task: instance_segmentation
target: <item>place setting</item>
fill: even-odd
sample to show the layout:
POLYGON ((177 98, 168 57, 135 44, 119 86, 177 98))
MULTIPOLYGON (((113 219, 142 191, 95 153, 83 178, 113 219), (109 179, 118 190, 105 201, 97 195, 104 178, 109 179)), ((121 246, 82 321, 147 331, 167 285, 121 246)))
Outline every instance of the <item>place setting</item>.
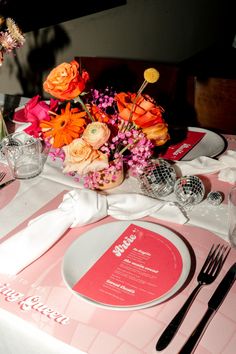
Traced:
POLYGON ((171 126, 169 130, 172 137, 172 139, 163 147, 163 151, 160 152, 159 157, 167 160, 176 161, 180 160, 187 161, 192 160, 201 156, 205 156, 209 157, 214 158, 221 154, 226 150, 227 146, 227 141, 222 135, 210 130, 199 127, 179 127, 171 126))
MULTIPOLYGON (((72 222, 71 213, 71 202, 66 195, 58 210, 51 208, 43 214, 37 215, 25 228, 10 236, 1 246, 0 268, 12 274, 8 280, 15 279, 14 283, 17 284, 17 278, 14 274, 29 280, 32 272, 37 275, 37 259, 46 269, 40 268, 41 280, 38 284, 39 288, 47 288, 49 280, 47 274, 51 262, 55 263, 54 278, 60 272, 65 287, 72 296, 71 301, 81 307, 83 303, 93 307, 95 312, 100 310, 118 313, 125 312, 130 316, 137 311, 151 310, 155 311, 155 307, 167 304, 171 306, 173 299, 186 290, 192 282, 200 281, 192 295, 192 301, 187 302, 189 306, 205 282, 210 286, 221 274, 222 267, 225 271, 233 265, 234 252, 225 241, 219 242, 214 234, 189 226, 172 224, 172 229, 169 222, 160 224, 150 220, 115 220, 103 222, 97 225, 93 223, 104 215, 94 209, 82 216, 74 222, 86 226, 88 222, 92 226, 86 231, 77 227, 71 228, 65 233, 68 226, 72 222), (45 225, 54 224, 59 218, 62 222, 53 229, 59 241, 55 246, 51 247, 55 241, 55 234, 45 225), (17 249, 19 255, 10 260, 12 252, 17 249), (201 255, 201 244, 205 238, 207 242, 201 255), (60 253, 61 261, 56 261, 60 253), (212 277, 207 278, 207 273, 212 274, 212 277), (190 241, 193 236, 196 241, 190 241), (41 239, 44 234, 46 239, 41 239), (30 237, 34 233, 34 239, 30 237), (64 237, 60 238, 63 233, 64 237)), ((86 204, 82 207, 83 211, 87 209, 85 205, 99 205, 103 211, 107 201, 99 196, 96 203, 92 202, 93 198, 99 195, 93 191, 82 191, 78 200, 84 197, 86 204)), ((61 279, 58 285, 58 292, 62 288, 61 279)), ((118 210, 111 207, 110 212, 114 211, 116 215, 118 210)), ((122 209, 118 212, 121 218, 122 209)), ((74 209, 81 210, 80 206, 74 209)), ((154 338, 158 341, 159 335, 154 338)), ((77 197, 74 193, 73 200, 77 197)), ((116 318, 115 314, 111 317, 116 318)), ((125 214, 123 209, 123 218, 125 214)))
POLYGON ((99 306, 116 310, 136 310, 156 305, 166 300, 175 294, 184 284, 189 274, 190 268, 190 256, 187 246, 175 233, 162 226, 147 222, 135 221, 131 222, 123 221, 107 223, 82 235, 69 247, 65 254, 62 267, 63 279, 68 287, 75 295, 99 306))

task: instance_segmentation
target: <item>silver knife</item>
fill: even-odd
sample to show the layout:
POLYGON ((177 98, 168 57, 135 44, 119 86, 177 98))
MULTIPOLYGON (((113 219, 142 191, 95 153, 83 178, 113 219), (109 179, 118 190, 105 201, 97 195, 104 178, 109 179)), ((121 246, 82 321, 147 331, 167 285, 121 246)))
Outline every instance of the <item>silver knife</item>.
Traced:
POLYGON ((0 189, 1 189, 5 187, 15 181, 15 179, 10 179, 12 180, 9 180, 1 184, 0 185, 0 189))
POLYGON ((208 303, 208 308, 204 315, 182 348, 177 354, 189 354, 194 353, 195 350, 208 325, 213 317, 225 298, 231 288, 233 284, 236 279, 236 263, 234 263, 228 271, 218 286, 210 299, 208 303))

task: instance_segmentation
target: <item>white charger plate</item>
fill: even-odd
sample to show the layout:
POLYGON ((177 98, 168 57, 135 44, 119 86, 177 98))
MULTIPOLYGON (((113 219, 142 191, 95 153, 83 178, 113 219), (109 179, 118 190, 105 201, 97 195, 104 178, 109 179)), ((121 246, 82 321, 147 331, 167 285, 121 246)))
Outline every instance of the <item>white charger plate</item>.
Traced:
POLYGON ((100 307, 113 309, 114 310, 123 310, 140 309, 150 307, 159 304, 173 296, 184 284, 189 274, 191 263, 189 250, 181 238, 176 234, 165 227, 149 222, 138 221, 120 221, 104 224, 94 228, 84 233, 75 240, 65 253, 62 264, 62 276, 66 285, 72 293, 76 296, 100 307), (103 304, 93 299, 86 298, 72 289, 73 287, 79 280, 107 250, 125 230, 130 224, 134 224, 157 233, 171 242, 178 250, 182 259, 182 270, 179 278, 172 288, 167 291, 166 293, 152 301, 130 306, 116 306, 107 304, 103 304))
POLYGON ((188 127, 188 130, 191 131, 197 132, 201 132, 205 133, 204 137, 184 156, 181 160, 187 161, 192 160, 200 156, 215 157, 217 156, 224 151, 226 147, 226 143, 222 136, 216 133, 206 129, 195 127, 188 127))

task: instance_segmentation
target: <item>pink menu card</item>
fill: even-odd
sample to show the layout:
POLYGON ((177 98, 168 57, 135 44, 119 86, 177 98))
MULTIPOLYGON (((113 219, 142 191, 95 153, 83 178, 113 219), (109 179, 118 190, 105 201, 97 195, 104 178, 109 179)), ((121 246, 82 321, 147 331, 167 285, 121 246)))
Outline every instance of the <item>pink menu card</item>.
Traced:
POLYGON ((177 248, 169 240, 158 234, 144 228, 131 223, 126 229, 118 238, 87 272, 74 286, 73 290, 95 302, 112 306, 131 306, 143 304, 154 300, 162 296, 172 288, 178 280, 182 271, 182 258, 177 248))
POLYGON ((203 132, 188 131, 186 136, 185 139, 180 142, 176 144, 170 145, 164 153, 160 154, 160 157, 165 159, 174 160, 179 160, 187 154, 204 136, 206 134, 203 132))

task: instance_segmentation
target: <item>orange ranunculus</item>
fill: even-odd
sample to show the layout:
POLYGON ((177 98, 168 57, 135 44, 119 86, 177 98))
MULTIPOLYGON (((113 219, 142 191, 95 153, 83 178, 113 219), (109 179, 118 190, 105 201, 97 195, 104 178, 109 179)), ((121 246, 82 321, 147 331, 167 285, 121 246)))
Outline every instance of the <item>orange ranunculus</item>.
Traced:
POLYGON ((98 150, 93 149, 93 147, 81 138, 73 140, 69 145, 62 147, 65 153, 64 168, 63 172, 65 173, 72 172, 76 172, 80 175, 84 175, 90 172, 98 171, 108 167, 108 159, 107 155, 98 150))
POLYGON ((50 94, 55 97, 62 100, 70 100, 76 97, 84 90, 86 82, 88 81, 89 77, 88 73, 84 70, 80 76, 79 69, 79 63, 74 60, 69 63, 63 63, 59 65, 51 71, 46 80, 43 84, 43 89, 50 94))
POLYGON ((145 128, 142 129, 143 133, 144 132, 148 139, 152 140, 155 144, 156 146, 160 146, 165 144, 170 138, 168 131, 168 125, 165 123, 158 123, 158 124, 145 128))
POLYGON ((70 102, 68 102, 65 109, 62 110, 60 115, 55 115, 50 121, 46 121, 42 120, 40 123, 40 126, 43 132, 44 137, 49 139, 53 147, 60 148, 65 145, 69 144, 75 139, 80 137, 83 132, 85 127, 86 122, 87 121, 83 118, 87 116, 85 111, 79 112, 77 108, 70 108, 70 102))
POLYGON ((140 95, 134 105, 134 101, 136 98, 136 94, 126 93, 122 92, 122 93, 117 94, 115 98, 117 102, 117 105, 120 117, 125 120, 130 120, 135 123, 139 127, 144 128, 152 126, 164 122, 162 115, 163 111, 164 111, 162 107, 156 105, 154 101, 147 95, 140 95))

